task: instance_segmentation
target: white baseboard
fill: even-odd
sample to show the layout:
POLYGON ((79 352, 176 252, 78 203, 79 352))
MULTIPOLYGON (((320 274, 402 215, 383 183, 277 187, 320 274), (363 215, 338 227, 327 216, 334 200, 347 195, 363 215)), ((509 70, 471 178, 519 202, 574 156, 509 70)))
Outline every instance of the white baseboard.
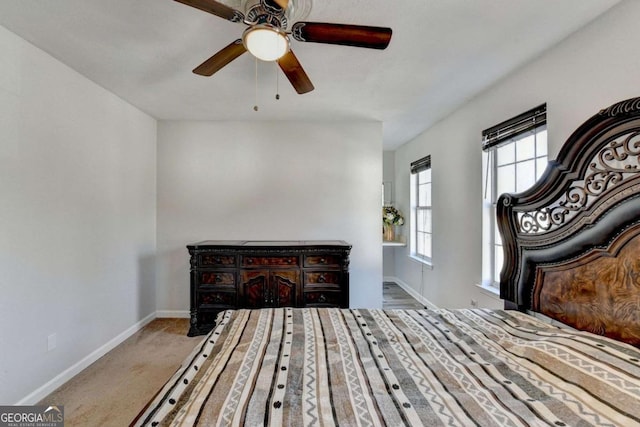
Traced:
POLYGON ((383 281, 395 282, 398 285, 415 299, 426 307, 430 309, 437 309, 438 307, 420 294, 408 284, 400 279, 396 277, 390 276, 383 277, 383 281))
POLYGON ((160 310, 156 312, 156 317, 161 318, 190 318, 190 311, 188 310, 160 310))
POLYGON ((150 322, 156 318, 156 313, 154 312, 127 329, 105 344, 64 371, 42 386, 20 400, 14 405, 34 405, 93 363, 137 332, 150 322))

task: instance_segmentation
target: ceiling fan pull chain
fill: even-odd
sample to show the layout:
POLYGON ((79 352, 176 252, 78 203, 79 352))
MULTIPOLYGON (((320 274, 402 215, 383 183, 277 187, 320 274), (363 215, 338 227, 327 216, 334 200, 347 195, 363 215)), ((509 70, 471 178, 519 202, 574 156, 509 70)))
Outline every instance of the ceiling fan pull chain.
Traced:
MULTIPOLYGON (((276 92, 275 99, 278 100, 280 99, 279 90, 279 74, 277 66, 275 69, 276 71, 276 92)), ((276 64, 278 63, 276 62, 275 62, 276 64)))
POLYGON ((253 108, 257 113, 258 109, 258 60, 259 59, 255 58, 255 104, 253 108))

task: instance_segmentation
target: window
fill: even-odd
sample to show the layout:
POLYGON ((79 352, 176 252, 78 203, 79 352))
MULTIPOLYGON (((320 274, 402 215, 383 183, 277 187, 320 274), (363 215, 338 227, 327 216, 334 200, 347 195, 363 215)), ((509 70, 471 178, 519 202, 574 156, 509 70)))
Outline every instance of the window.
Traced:
POLYGON ((432 185, 431 162, 430 155, 411 163, 411 255, 423 261, 430 263, 432 258, 432 202, 431 193, 432 185))
POLYGON ((541 176, 547 165, 546 103, 520 115, 484 131, 482 148, 485 153, 484 159, 483 198, 483 285, 498 287, 503 261, 503 250, 501 238, 497 227, 496 204, 499 196, 504 193, 520 193, 531 187, 541 176))

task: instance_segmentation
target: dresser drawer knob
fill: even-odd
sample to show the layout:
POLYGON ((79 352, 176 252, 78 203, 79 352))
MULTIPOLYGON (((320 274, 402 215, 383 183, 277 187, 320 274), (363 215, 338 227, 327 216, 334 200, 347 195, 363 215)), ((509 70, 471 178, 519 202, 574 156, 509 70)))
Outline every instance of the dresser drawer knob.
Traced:
POLYGON ((292 264, 293 260, 290 258, 288 258, 287 261, 288 264, 292 264))
POLYGON ((253 264, 254 261, 253 258, 248 258, 247 261, 248 264, 253 264))
POLYGON ((321 258, 320 261, 320 263, 325 264, 326 264, 326 260, 325 258, 321 258))
POLYGON ((325 275, 323 274, 321 274, 318 279, 318 282, 321 283, 325 283, 326 281, 325 275))
POLYGON ((326 296, 323 294, 322 293, 318 299, 318 302, 323 303, 325 303, 327 300, 326 296))

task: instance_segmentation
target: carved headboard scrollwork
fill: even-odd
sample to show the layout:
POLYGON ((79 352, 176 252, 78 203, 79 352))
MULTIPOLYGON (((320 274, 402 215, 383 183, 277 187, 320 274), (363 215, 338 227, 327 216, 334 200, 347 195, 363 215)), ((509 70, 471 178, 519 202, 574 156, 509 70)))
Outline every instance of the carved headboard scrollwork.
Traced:
POLYGON ((501 275, 501 295, 507 307, 540 312, 570 325, 640 344, 640 316, 629 315, 629 306, 635 304, 636 312, 640 312, 640 255, 627 248, 640 246, 640 224, 640 97, 610 105, 588 120, 574 132, 561 149, 556 160, 550 162, 541 179, 531 188, 523 193, 502 195, 498 201, 497 213, 499 230, 502 234, 505 260, 501 275), (619 333, 621 323, 628 332, 619 333), (622 318, 620 309, 626 313, 622 318))

